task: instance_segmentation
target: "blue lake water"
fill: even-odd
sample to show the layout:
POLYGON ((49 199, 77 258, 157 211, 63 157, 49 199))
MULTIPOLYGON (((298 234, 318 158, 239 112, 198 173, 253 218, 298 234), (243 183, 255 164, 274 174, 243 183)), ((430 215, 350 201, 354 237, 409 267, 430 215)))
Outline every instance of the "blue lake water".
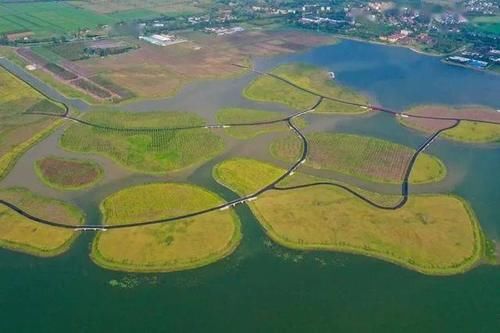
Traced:
POLYGON ((397 109, 403 109, 416 104, 429 103, 458 105, 469 104, 481 104, 500 109, 500 75, 486 72, 482 72, 442 63, 439 57, 425 56, 404 48, 365 43, 354 41, 344 41, 338 45, 318 47, 303 53, 261 59, 257 60, 257 68, 264 69, 269 69, 283 62, 302 62, 324 67, 336 73, 336 78, 339 82, 365 92, 376 98, 379 103, 387 107, 397 109))

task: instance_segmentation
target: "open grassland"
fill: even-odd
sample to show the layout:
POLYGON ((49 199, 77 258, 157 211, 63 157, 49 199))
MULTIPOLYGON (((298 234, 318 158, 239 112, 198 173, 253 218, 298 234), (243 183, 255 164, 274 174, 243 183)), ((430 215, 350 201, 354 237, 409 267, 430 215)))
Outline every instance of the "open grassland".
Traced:
MULTIPOLYGON (((0 204, 0 246, 10 249, 38 256, 48 257, 57 255, 67 250, 78 234, 71 230, 48 226, 33 222, 4 206, 0 204)), ((62 223, 78 225, 83 223, 84 218, 82 212, 74 206, 58 201, 38 196, 25 189, 17 188, 0 190, 0 199, 8 201, 27 211, 31 214, 43 218, 62 223)))
MULTIPOLYGON (((239 108, 226 108, 220 110, 217 114, 217 119, 218 123, 223 124, 246 123, 251 123, 276 120, 286 117, 283 113, 277 112, 239 108)), ((283 130, 287 130, 288 128, 285 123, 278 123, 274 124, 253 126, 237 127, 229 128, 224 131, 235 138, 243 139, 247 139, 271 132, 283 130)))
POLYGON ((214 168, 213 175, 216 180, 220 183, 231 188, 234 191, 241 195, 246 195, 251 194, 271 183, 284 174, 287 171, 271 164, 260 162, 252 159, 242 158, 235 158, 221 162, 214 168))
POLYGON ((37 174, 42 180, 46 184, 51 187, 58 189, 69 190, 76 190, 92 186, 101 178, 103 171, 99 165, 91 161, 81 160, 67 159, 49 156, 35 162, 35 170, 37 174))
POLYGON ((181 169, 208 160, 221 152, 224 146, 222 139, 211 131, 206 129, 172 130, 156 130, 155 127, 173 128, 203 124, 203 119, 189 113, 171 112, 132 113, 113 111, 96 111, 85 114, 84 119, 90 122, 105 126, 117 128, 127 128, 131 130, 124 131, 96 128, 78 124, 72 125, 63 135, 60 142, 63 148, 73 151, 80 152, 98 153, 106 156, 133 170, 149 173, 161 173, 181 169))
MULTIPOLYGON (((97 264, 106 268, 117 270, 142 272, 165 271, 175 271, 195 268, 215 262, 232 253, 241 239, 240 223, 234 212, 228 211, 218 211, 192 218, 156 225, 128 228, 120 230, 109 230, 98 234, 93 243, 91 257, 97 264)), ((101 207, 106 224, 125 224, 135 222, 161 219, 181 215, 208 208, 223 203, 222 199, 213 193, 197 186, 182 184, 157 183, 132 187, 113 194, 104 200, 101 207)))
MULTIPOLYGON (((330 79, 328 73, 312 66, 296 64, 286 64, 275 68, 272 73, 304 88, 326 96, 356 103, 365 104, 369 102, 367 98, 347 88, 341 86, 330 79)), ((266 75, 262 75, 255 80, 244 90, 244 96, 250 99, 262 101, 282 103, 292 108, 303 110, 312 106, 316 102, 317 97, 310 93, 303 91, 277 79, 266 75)), ((325 100, 317 107, 316 112, 321 113, 338 113, 343 114, 362 113, 367 110, 357 106, 352 106, 329 100, 325 100)))
MULTIPOLYGON (((417 115, 463 119, 480 120, 493 122, 497 124, 474 122, 476 121, 461 121, 458 126, 443 133, 444 137, 457 141, 473 143, 481 143, 496 142, 500 141, 500 113, 490 108, 477 106, 459 107, 452 107, 436 105, 425 105, 412 108, 404 113, 411 115, 417 115)), ((399 121, 405 126, 428 133, 453 125, 454 121, 446 120, 407 118, 399 117, 399 121)))
MULTIPOLYGON (((462 199, 448 195, 426 195, 412 196, 404 207, 396 210, 384 210, 375 208, 342 189, 327 185, 286 191, 269 191, 250 203, 250 207, 272 239, 286 247, 305 250, 328 250, 349 252, 371 256, 399 264, 426 274, 456 274, 471 268, 483 256, 483 238, 481 230, 472 210, 462 199)), ((216 167, 214 174, 219 182, 239 193, 246 193, 268 183, 284 170, 259 161, 243 159, 236 159, 223 162, 216 167)), ((296 174, 283 182, 285 186, 303 184, 324 180, 302 174, 296 174)), ((354 190, 379 202, 396 202, 401 198, 373 193, 350 186, 354 190)))
POLYGON ((0 34, 5 33, 25 32, 28 31, 33 32, 36 36, 45 37, 53 35, 74 32, 86 28, 92 29, 100 25, 113 23, 118 21, 112 17, 98 14, 94 12, 77 8, 62 2, 50 1, 52 2, 8 3, 4 3, 0 4, 0 34))
POLYGON ((45 99, 30 87, 3 69, 0 69, 0 179, 4 177, 20 156, 31 147, 50 133, 56 127, 60 124, 60 121, 53 118, 33 115, 26 115, 23 113, 43 112, 58 113, 65 112, 62 108, 55 104, 45 99))
POLYGON ((483 256, 483 239, 479 225, 470 207, 460 198, 444 195, 428 195, 412 196, 403 208, 393 211, 381 210, 368 205, 347 192, 340 189, 325 186, 284 192, 269 192, 251 204, 253 210, 272 238, 282 245, 299 249, 336 250, 363 254, 394 262, 427 274, 456 274, 469 269, 483 256))
MULTIPOLYGON (((306 136, 309 142, 309 150, 306 165, 313 168, 330 170, 377 182, 398 183, 402 181, 411 158, 415 150, 406 146, 377 138, 341 133, 313 133, 306 136)), ((446 169, 443 163, 436 157, 423 153, 417 159, 410 177, 409 181, 414 184, 434 182, 443 179, 446 174, 446 169)), ((276 158, 290 162, 296 160, 302 151, 302 143, 294 137, 289 136, 277 140, 271 144, 271 152, 276 158)))

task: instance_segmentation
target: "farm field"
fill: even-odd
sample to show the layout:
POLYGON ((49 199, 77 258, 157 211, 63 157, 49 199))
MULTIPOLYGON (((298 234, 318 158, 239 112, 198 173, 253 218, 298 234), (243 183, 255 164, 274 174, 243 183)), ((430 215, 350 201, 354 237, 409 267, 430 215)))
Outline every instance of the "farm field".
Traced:
POLYGON ((86 113, 83 120, 106 127, 107 128, 96 128, 80 124, 73 124, 61 137, 60 143, 63 148, 77 152, 89 152, 102 154, 133 170, 148 173, 161 173, 181 169, 209 159, 221 152, 224 146, 223 140, 217 135, 211 131, 203 128, 197 129, 179 130, 157 129, 162 123, 168 128, 203 125, 203 119, 189 113, 173 112, 130 113, 117 111, 104 110, 86 113), (118 129, 129 129, 124 131, 118 129))
POLYGON ((99 165, 93 162, 84 160, 66 159, 53 156, 49 156, 35 162, 35 169, 37 174, 42 180, 46 184, 57 189, 68 190, 76 190, 92 186, 101 178, 103 171, 99 165))
MULTIPOLYGON (((369 205, 344 190, 327 186, 318 186, 309 188, 286 191, 271 191, 264 194, 249 204, 270 237, 283 246, 304 250, 330 250, 357 253, 375 257, 402 265, 426 274, 446 275, 460 273, 471 268, 483 255, 483 239, 482 232, 472 210, 466 202, 457 197, 446 195, 419 195, 412 196, 406 206, 397 210, 380 210, 369 205)), ((237 159, 223 162, 216 167, 214 174, 220 183, 241 193, 245 193, 267 183, 284 170, 255 160, 237 159), (229 169, 236 172, 225 172, 229 169)), ((368 192, 353 188, 364 195, 368 192)), ((304 182, 304 175, 298 175, 304 182)))
MULTIPOLYGON (((217 114, 217 120, 219 124, 250 123, 277 120, 286 117, 284 113, 251 109, 237 108, 226 108, 220 110, 217 114)), ((235 138, 244 139, 249 139, 264 134, 276 131, 287 130, 287 127, 285 123, 278 123, 274 124, 254 126, 238 127, 228 128, 224 131, 235 138)))
MULTIPOLYGON (((4 206, 0 204, 0 246, 12 250, 43 257, 48 257, 60 254, 67 250, 76 238, 78 234, 72 230, 59 228, 40 224, 32 221, 24 217, 4 206)), ((0 199, 8 201, 17 205, 31 213, 40 217, 63 223, 78 225, 83 224, 84 215, 78 208, 62 202, 42 197, 34 194, 25 189, 20 188, 0 189, 0 199)))
POLYGON ((318 36, 307 32, 257 31, 247 31, 240 34, 225 36, 218 36, 210 35, 200 32, 184 32, 179 35, 189 42, 164 47, 160 47, 143 42, 138 42, 140 48, 120 55, 102 58, 97 57, 75 62, 91 76, 97 75, 131 92, 139 99, 168 97, 174 95, 188 83, 199 80, 228 78, 242 74, 245 70, 232 64, 239 64, 248 65, 251 56, 265 56, 302 51, 315 45, 332 43, 335 39, 325 36, 318 36))
MULTIPOLYGON (((93 241, 91 258, 99 265, 109 269, 141 272, 174 271, 196 268, 219 260, 233 252, 238 245, 241 238, 240 223, 236 215, 229 210, 223 212, 219 211, 196 217, 163 224, 100 232, 93 241)), ((105 224, 125 224, 135 222, 162 219, 208 208, 224 202, 217 195, 202 188, 188 184, 156 183, 127 188, 111 195, 103 201, 101 207, 105 224)))
MULTIPOLYGON (((412 108, 404 113, 408 114, 443 117, 455 117, 461 119, 469 119, 489 121, 494 123, 482 123, 474 121, 468 121, 462 120, 458 126, 444 132, 442 136, 449 139, 463 142, 480 143, 496 142, 500 140, 500 113, 490 108, 476 106, 453 107, 434 105, 425 105, 412 108)), ((400 116, 399 121, 405 126, 428 133, 453 125, 454 121, 444 120, 409 118, 401 118, 400 116)))
POLYGON ((76 32, 80 29, 86 28, 93 29, 101 25, 114 23, 118 21, 112 17, 103 15, 87 10, 74 7, 66 3, 60 2, 36 2, 32 3, 0 3, 0 34, 9 33, 28 32, 33 32, 36 37, 48 37, 67 33, 76 32))
MULTIPOLYGON (((368 104, 369 100, 365 97, 351 90, 337 84, 330 79, 328 73, 323 71, 316 67, 298 64, 286 64, 275 68, 272 73, 289 81, 299 86, 329 97, 348 101, 361 104, 368 104)), ((293 108, 300 110, 304 110, 312 106, 316 102, 317 97, 307 92, 302 91, 286 83, 269 76, 260 76, 249 85, 244 91, 244 96, 253 100, 281 103, 293 108)), ((329 100, 324 100, 315 110, 319 113, 329 113, 346 114, 363 113, 368 111, 357 106, 347 105, 337 102, 329 100)))
POLYGON ((104 14, 108 14, 113 17, 123 20, 127 20, 143 18, 157 17, 162 14, 177 15, 182 15, 195 14, 200 12, 204 5, 212 3, 210 0, 197 1, 195 5, 192 1, 181 0, 179 1, 166 0, 168 1, 156 0, 151 0, 141 1, 139 5, 136 1, 128 0, 102 0, 78 1, 71 1, 71 5, 104 14))
POLYGON ((0 179, 4 177, 20 156, 28 149, 58 126, 61 123, 57 119, 34 115, 25 115, 24 113, 31 113, 35 111, 42 112, 59 113, 64 111, 62 108, 48 101, 26 84, 13 76, 5 70, 0 69, 0 179))
MULTIPOLYGON (((337 133, 324 133, 320 132, 306 135, 309 141, 309 151, 306 166, 318 169, 328 169, 372 181, 390 183, 399 183, 403 181, 407 167, 415 150, 411 148, 395 143, 375 138, 349 134, 337 133)), ((446 174, 446 168, 440 160, 433 156, 423 153, 417 158, 409 180, 412 184, 435 182, 444 178, 446 174)), ((284 137, 272 143, 270 148, 271 152, 276 158, 287 161, 295 161, 299 155, 303 145, 300 141, 290 137, 284 137)))

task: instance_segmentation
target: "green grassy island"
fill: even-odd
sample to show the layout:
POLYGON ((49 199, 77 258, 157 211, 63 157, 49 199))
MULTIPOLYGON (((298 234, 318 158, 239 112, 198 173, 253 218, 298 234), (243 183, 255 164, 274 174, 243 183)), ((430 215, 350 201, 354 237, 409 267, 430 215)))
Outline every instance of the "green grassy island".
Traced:
POLYGON ((207 129, 170 130, 166 129, 154 129, 160 127, 172 128, 203 125, 203 121, 200 117, 188 113, 172 112, 162 112, 132 113, 108 110, 86 113, 84 117, 85 121, 113 128, 121 128, 129 130, 122 131, 111 129, 96 128, 79 124, 72 125, 63 135, 60 142, 63 148, 77 152, 100 153, 133 170, 149 173, 161 173, 181 169, 209 159, 221 152, 224 146, 223 141, 219 136, 207 129))
POLYGON ((59 158, 59 157, 50 156, 41 159, 35 162, 35 169, 36 173, 44 183, 53 188, 65 190, 77 190, 89 187, 95 184, 101 179, 103 172, 102 168, 96 163, 91 161, 83 160, 59 158))
POLYGON ((463 121, 455 128, 451 129, 444 132, 444 136, 450 139, 458 141, 474 143, 487 143, 500 142, 500 124, 495 124, 483 123, 467 121, 463 121))
MULTIPOLYGON (((410 109, 404 114, 413 115, 419 115, 443 117, 452 117, 488 121, 497 123, 489 123, 467 120, 462 120, 459 125, 443 132, 441 136, 453 140, 468 143, 487 143, 500 142, 500 114, 494 110, 489 108, 477 106, 463 107, 453 107, 438 105, 422 105, 410 109)), ((428 119, 405 117, 398 117, 399 121, 405 126, 427 133, 432 133, 441 128, 445 128, 454 124, 455 121, 434 119, 428 119)))
MULTIPOLYGON (((59 228, 34 222, 22 216, 16 212, 5 206, 0 205, 0 246, 8 249, 42 257, 48 257, 60 254, 67 250, 79 234, 72 230, 59 228)), ((66 203, 59 201, 42 197, 22 188, 10 188, 12 189, 0 190, 0 198, 14 204, 30 213, 39 217, 62 223, 78 225, 82 224, 84 220, 84 215, 79 209, 66 203)))
MULTIPOLYGON (((309 150, 306 165, 318 169, 328 169, 372 181, 388 183, 399 183, 403 180, 407 166, 415 150, 406 146, 380 139, 364 136, 340 133, 319 132, 306 135, 309 141, 309 150)), ((446 168, 442 162, 434 156, 423 153, 418 156, 409 179, 410 183, 417 184, 435 182, 443 179, 446 174, 446 168)), ((302 151, 302 142, 290 136, 277 140, 271 144, 271 152, 276 158, 290 162, 296 160, 302 151)))
MULTIPOLYGON (((94 240, 91 255, 92 259, 100 266, 114 270, 138 272, 164 272, 190 269, 210 264, 232 253, 238 245, 241 238, 240 222, 232 210, 213 212, 195 217, 160 224, 111 230, 99 233, 94 240)), ((113 225, 167 218, 193 212, 211 207, 224 202, 220 197, 202 188, 192 185, 168 183, 158 183, 131 187, 117 192, 106 198, 100 206, 104 217, 104 223, 113 225)))
MULTIPOLYGON (((466 202, 459 197, 448 195, 413 195, 404 207, 396 210, 384 210, 373 207, 344 190, 327 185, 286 191, 273 191, 267 192, 248 204, 271 238, 278 243, 286 247, 307 250, 333 250, 361 254, 378 258, 401 265, 426 274, 445 275, 460 273, 472 268, 483 256, 484 248, 484 239, 478 222, 472 210, 466 202)), ((285 171, 279 168, 259 161, 242 159, 235 159, 220 163, 213 173, 217 177, 229 168, 236 170, 240 166, 243 171, 225 176, 217 180, 237 192, 272 181, 275 175, 285 171), (262 175, 261 179, 256 180, 254 175, 262 175), (254 168, 251 174, 247 173, 248 168, 254 168)), ((368 193, 352 187, 364 194, 368 193)))
MULTIPOLYGON (((308 90, 330 97, 362 104, 369 104, 368 98, 336 83, 330 78, 328 73, 316 67, 299 64, 286 64, 275 68, 272 73, 308 90)), ((261 75, 248 86, 244 90, 243 95, 248 99, 260 101, 281 103, 298 110, 304 110, 313 106, 317 100, 316 96, 308 92, 303 91, 287 83, 267 75, 261 75)), ((329 100, 324 100, 316 109, 316 113, 354 114, 367 112, 367 110, 358 106, 347 105, 337 102, 329 100)))

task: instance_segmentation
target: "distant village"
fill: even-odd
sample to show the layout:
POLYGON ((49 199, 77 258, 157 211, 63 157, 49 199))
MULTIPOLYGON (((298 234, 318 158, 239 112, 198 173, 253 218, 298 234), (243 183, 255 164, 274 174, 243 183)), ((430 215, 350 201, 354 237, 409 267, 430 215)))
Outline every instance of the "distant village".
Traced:
MULTIPOLYGON (((246 30, 269 26, 278 27, 293 27, 331 33, 339 36, 390 44, 406 46, 422 52, 443 55, 443 59, 448 63, 480 69, 493 69, 500 72, 500 67, 498 51, 500 47, 500 34, 498 30, 485 28, 478 19, 500 18, 500 2, 496 0, 460 0, 447 7, 434 5, 420 6, 401 5, 390 1, 370 1, 362 2, 354 0, 335 1, 331 0, 308 1, 246 0, 232 0, 228 2, 216 2, 197 15, 190 15, 170 17, 164 14, 158 17, 119 23, 118 25, 132 25, 131 30, 138 30, 137 37, 144 42, 163 47, 187 41, 179 36, 185 30, 195 30, 218 36, 222 36, 240 33, 246 30)), ((114 28, 104 25, 96 30, 83 29, 72 37, 64 36, 60 37, 61 42, 72 41, 90 38, 94 40, 107 37, 114 28)), ((0 42, 8 45, 38 42, 29 36, 14 35, 8 36, 0 42)))

